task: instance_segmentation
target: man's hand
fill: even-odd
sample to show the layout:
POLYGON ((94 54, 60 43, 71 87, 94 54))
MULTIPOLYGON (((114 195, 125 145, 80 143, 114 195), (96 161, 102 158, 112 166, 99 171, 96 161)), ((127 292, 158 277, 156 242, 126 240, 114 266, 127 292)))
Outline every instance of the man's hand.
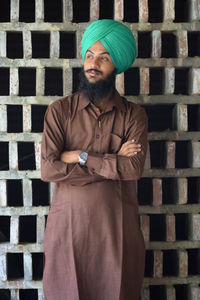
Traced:
POLYGON ((123 156, 130 157, 135 155, 141 151, 141 145, 139 144, 137 144, 133 141, 135 140, 131 140, 129 141, 128 141, 123 144, 122 145, 118 153, 116 154, 123 156))
POLYGON ((76 150, 72 151, 66 151, 62 152, 60 157, 61 161, 62 161, 66 163, 78 163, 79 161, 78 157, 81 152, 81 150, 76 150))

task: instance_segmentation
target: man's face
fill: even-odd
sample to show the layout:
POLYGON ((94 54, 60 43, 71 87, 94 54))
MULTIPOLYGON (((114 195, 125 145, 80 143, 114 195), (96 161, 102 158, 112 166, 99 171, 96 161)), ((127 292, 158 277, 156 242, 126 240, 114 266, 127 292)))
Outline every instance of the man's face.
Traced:
POLYGON ((99 80, 104 79, 114 71, 115 67, 109 54, 100 41, 98 41, 92 45, 87 51, 86 54, 83 69, 84 67, 84 72, 86 77, 90 83, 94 83, 98 81, 99 80))

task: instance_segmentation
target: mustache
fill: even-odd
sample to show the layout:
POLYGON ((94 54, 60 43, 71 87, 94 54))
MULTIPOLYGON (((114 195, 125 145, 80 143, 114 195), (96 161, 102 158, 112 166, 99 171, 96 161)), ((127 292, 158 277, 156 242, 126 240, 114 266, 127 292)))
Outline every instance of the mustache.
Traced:
POLYGON ((102 74, 102 72, 96 69, 89 69, 84 72, 87 72, 93 71, 99 74, 102 74))

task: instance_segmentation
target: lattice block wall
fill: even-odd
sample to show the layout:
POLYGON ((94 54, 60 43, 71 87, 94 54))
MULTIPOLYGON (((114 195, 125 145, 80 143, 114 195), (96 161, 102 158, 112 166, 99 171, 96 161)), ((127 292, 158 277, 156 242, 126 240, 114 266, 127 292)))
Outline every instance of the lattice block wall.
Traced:
POLYGON ((138 182, 139 220, 146 244, 146 258, 145 277, 140 300, 200 300, 200 132, 200 0, 123 0, 55 0, 1 0, 0 9, 0 300, 6 300, 43 300, 42 275, 44 262, 43 251, 44 231, 54 185, 40 181, 40 156, 44 114, 49 103, 58 98, 76 91, 78 84, 78 75, 82 65, 80 44, 82 35, 89 22, 96 19, 109 18, 124 21, 132 31, 137 41, 138 56, 133 66, 124 73, 117 76, 116 85, 119 92, 129 100, 140 104, 145 108, 149 119, 149 145, 143 178, 138 182))

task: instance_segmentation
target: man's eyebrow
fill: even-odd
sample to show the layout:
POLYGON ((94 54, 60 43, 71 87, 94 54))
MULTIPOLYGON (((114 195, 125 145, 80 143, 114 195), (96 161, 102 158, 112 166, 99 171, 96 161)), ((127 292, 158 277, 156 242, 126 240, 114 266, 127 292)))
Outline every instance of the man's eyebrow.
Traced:
MULTIPOLYGON (((105 52, 100 53, 100 55, 104 54, 108 54, 110 56, 109 52, 105 51, 105 52)), ((86 52, 87 54, 87 52, 91 52, 93 54, 95 53, 93 52, 92 51, 88 49, 86 52)))

